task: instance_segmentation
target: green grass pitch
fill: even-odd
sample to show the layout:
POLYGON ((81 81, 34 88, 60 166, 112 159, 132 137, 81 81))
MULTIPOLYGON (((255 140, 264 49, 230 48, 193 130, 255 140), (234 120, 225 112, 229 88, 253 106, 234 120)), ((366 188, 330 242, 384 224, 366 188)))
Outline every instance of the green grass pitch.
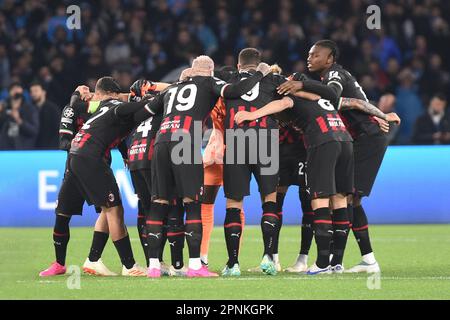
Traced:
MULTIPOLYGON (((382 270, 380 279, 370 278, 365 274, 355 274, 311 276, 283 273, 273 276, 244 272, 240 278, 191 279, 181 278, 164 278, 152 280, 146 278, 100 277, 81 275, 79 289, 68 289, 67 283, 68 275, 41 279, 37 274, 53 260, 52 230, 48 228, 0 228, 0 299, 450 299, 450 225, 387 225, 383 226, 372 226, 370 230, 374 249, 382 270)), ((259 264, 262 248, 262 241, 259 227, 249 226, 245 229, 240 261, 242 271, 259 264)), ((81 266, 89 250, 92 230, 88 228, 72 228, 69 246, 67 264, 81 266)), ((299 246, 299 226, 284 226, 281 232, 280 256, 282 267, 287 267, 296 257, 299 246)), ((227 259, 222 227, 214 229, 210 249, 210 265, 212 270, 220 271, 227 259)), ((113 245, 109 241, 102 259, 111 270, 118 272, 122 269, 113 245)), ((344 265, 349 267, 359 262, 359 250, 352 234, 349 239, 344 265)), ((144 260, 136 229, 129 227, 135 258, 143 265, 144 260)), ((311 250, 310 262, 314 262, 315 250, 314 244, 311 250)), ((165 260, 170 261, 167 246, 165 260)))

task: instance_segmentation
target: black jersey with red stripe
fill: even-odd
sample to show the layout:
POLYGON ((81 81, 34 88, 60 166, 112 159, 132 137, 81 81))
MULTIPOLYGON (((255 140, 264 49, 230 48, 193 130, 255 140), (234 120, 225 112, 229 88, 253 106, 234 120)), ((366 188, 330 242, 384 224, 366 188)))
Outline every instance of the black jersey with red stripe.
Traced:
POLYGON ((142 122, 135 130, 133 133, 128 151, 128 166, 131 171, 143 169, 150 169, 156 135, 160 127, 162 119, 162 115, 155 115, 142 122))
POLYGON ((303 138, 303 134, 300 129, 296 129, 289 125, 287 126, 279 125, 279 142, 280 156, 287 156, 299 154, 305 152, 305 148, 303 138))
POLYGON ((262 72, 256 72, 245 80, 237 83, 227 83, 220 79, 210 76, 195 76, 171 85, 149 102, 148 109, 152 114, 163 114, 163 119, 157 135, 155 143, 164 142, 178 141, 181 136, 177 134, 188 134, 191 138, 191 142, 193 145, 197 135, 201 135, 204 122, 214 107, 216 102, 219 97, 230 98, 238 97, 254 87, 263 77, 262 72), (173 136, 175 133, 178 137, 173 136))
POLYGON ((289 123, 303 132, 303 137, 304 143, 307 148, 313 147, 332 141, 353 141, 342 120, 332 104, 328 100, 322 99, 314 101, 296 97, 292 97, 294 103, 293 107, 285 110, 278 115, 281 119, 282 122, 289 123))
POLYGON ((172 141, 172 134, 177 133, 189 133, 191 138, 191 142, 194 143, 194 123, 196 122, 200 124, 199 128, 202 129, 202 124, 208 116, 215 105, 215 103, 220 96, 227 83, 217 78, 202 76, 196 76, 183 81, 172 84, 153 99, 151 109, 156 114, 163 114, 161 124, 157 134, 155 143, 172 141))
POLYGON ((300 131, 296 129, 291 126, 279 126, 279 141, 280 145, 283 144, 303 144, 303 135, 300 131))
MULTIPOLYGON (((334 84, 342 89, 341 96, 342 97, 354 98, 368 101, 365 93, 362 88, 352 74, 346 70, 339 64, 335 64, 323 75, 322 82, 327 85, 334 84)), ((381 131, 373 116, 358 110, 351 109, 340 111, 341 117, 353 137, 356 137, 363 133, 368 135, 379 134, 381 131)))
MULTIPOLYGON (((258 128, 277 129, 278 125, 275 120, 267 116, 261 118, 254 121, 246 122, 237 125, 234 120, 236 112, 245 111, 252 112, 261 108, 272 101, 280 98, 277 92, 276 88, 287 80, 285 77, 274 74, 270 74, 257 83, 250 91, 236 99, 225 99, 226 112, 225 123, 225 129, 234 129, 241 128, 245 130, 248 128, 258 128)), ((229 81, 233 83, 241 81, 251 76, 254 72, 253 70, 247 71, 235 72, 230 76, 229 81)))
POLYGON ((80 155, 96 158, 108 158, 111 149, 117 146, 136 126, 133 116, 119 117, 117 109, 125 103, 115 99, 108 99, 100 102, 98 109, 81 128, 72 141, 70 153, 80 155))

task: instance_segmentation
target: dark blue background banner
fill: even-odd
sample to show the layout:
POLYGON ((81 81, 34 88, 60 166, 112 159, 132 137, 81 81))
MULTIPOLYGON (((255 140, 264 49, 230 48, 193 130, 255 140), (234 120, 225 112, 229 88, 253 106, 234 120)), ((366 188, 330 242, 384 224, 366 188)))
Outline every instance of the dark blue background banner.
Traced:
MULTIPOLYGON (((365 208, 371 223, 450 223, 450 147, 432 146, 404 146, 389 148, 370 198, 364 200, 365 208)), ((61 151, 32 151, 20 152, 0 152, 0 226, 53 226, 54 209, 58 191, 63 175, 66 153, 61 151)), ((127 224, 135 224, 137 213, 137 202, 128 172, 124 167, 119 153, 113 152, 113 169, 122 193, 127 224)), ((291 187, 285 200, 284 215, 284 224, 300 224, 301 214, 297 187, 291 187)), ((252 195, 245 199, 246 224, 258 224, 262 210, 256 184, 253 179, 251 189, 252 195)), ((71 226, 92 226, 96 218, 94 208, 85 206, 83 217, 74 217, 71 226)), ((222 191, 220 191, 216 202, 215 213, 215 224, 223 224, 225 205, 222 191)))

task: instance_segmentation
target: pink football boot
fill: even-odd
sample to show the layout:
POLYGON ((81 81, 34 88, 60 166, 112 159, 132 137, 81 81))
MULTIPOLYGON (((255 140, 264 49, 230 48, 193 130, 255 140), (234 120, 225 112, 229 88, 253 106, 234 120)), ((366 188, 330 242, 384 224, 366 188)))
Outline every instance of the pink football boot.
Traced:
POLYGON ((50 266, 50 267, 43 271, 39 273, 39 276, 43 277, 52 276, 61 275, 66 273, 66 267, 62 265, 61 265, 57 262, 53 262, 50 266))
POLYGON ((200 269, 196 270, 189 268, 187 273, 187 277, 191 277, 189 278, 196 277, 216 277, 220 276, 216 273, 212 272, 209 271, 207 267, 203 265, 200 269))
POLYGON ((160 278, 161 276, 161 270, 157 268, 148 268, 147 275, 148 278, 160 278))

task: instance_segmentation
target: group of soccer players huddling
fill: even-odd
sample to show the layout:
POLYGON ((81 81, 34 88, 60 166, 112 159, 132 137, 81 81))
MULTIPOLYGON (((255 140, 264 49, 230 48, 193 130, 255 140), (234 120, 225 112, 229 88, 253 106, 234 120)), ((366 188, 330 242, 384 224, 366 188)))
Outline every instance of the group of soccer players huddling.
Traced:
POLYGON ((361 250, 362 262, 345 272, 381 272, 370 244, 367 217, 361 204, 361 198, 369 195, 386 150, 389 123, 401 123, 396 113, 385 114, 369 102, 355 78, 337 63, 338 47, 331 40, 320 40, 311 47, 308 57, 308 70, 315 80, 298 73, 285 77, 278 65, 270 66, 261 61, 261 53, 255 48, 245 48, 239 53, 237 70, 231 67, 214 70, 214 62, 210 57, 202 55, 193 60, 192 66, 181 73, 179 81, 174 84, 137 80, 126 94, 112 77, 103 77, 98 80, 93 94, 86 85, 77 87, 63 113, 60 126, 60 148, 68 152, 63 182, 59 192, 53 234, 56 259, 40 276, 52 276, 66 273, 66 253, 70 235, 69 223, 73 215, 81 215, 84 202, 94 206, 99 214, 95 224, 91 248, 83 267, 83 272, 104 276, 115 276, 100 259, 110 236, 122 263, 122 276, 145 276, 156 279, 162 276, 214 277, 219 275, 208 269, 209 242, 214 223, 214 204, 219 188, 223 185, 226 202, 224 229, 228 260, 222 271, 221 276, 237 276, 241 274, 239 255, 244 229, 243 199, 250 194, 250 182, 253 174, 258 186, 262 203, 261 226, 264 249, 260 266, 248 270, 274 275, 281 271, 278 249, 284 199, 289 186, 297 184, 303 215, 301 229, 301 248, 295 263, 283 271, 309 274, 344 273, 343 259, 349 232, 351 228, 361 250), (117 146, 130 173, 138 202, 137 228, 146 259, 147 269, 136 263, 125 224, 120 192, 111 168, 111 149, 117 146), (213 127, 203 154, 201 142, 209 116, 213 127), (314 237, 317 247, 317 260, 308 267, 308 253, 314 237), (171 264, 163 262, 163 251, 169 241, 171 264), (190 262, 184 267, 183 251, 186 240, 190 262))

